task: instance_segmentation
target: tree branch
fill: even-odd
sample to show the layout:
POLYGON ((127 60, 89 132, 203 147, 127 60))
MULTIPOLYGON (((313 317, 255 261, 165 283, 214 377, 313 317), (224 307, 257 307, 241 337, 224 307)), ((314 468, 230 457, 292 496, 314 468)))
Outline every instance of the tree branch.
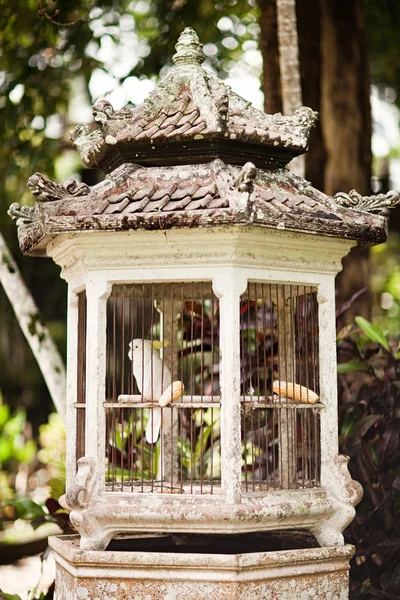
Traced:
POLYGON ((0 281, 12 306, 19 324, 31 348, 45 381, 55 406, 61 417, 65 422, 66 404, 66 375, 64 363, 47 328, 42 324, 37 306, 22 278, 17 265, 13 258, 1 233, 0 234, 0 281))
POLYGON ((60 27, 67 27, 72 26, 79 22, 82 18, 82 17, 70 22, 64 22, 66 23, 60 22, 55 20, 54 17, 58 16, 59 12, 57 8, 51 16, 47 11, 46 8, 43 7, 42 0, 36 0, 37 3, 39 7, 39 11, 38 12, 40 16, 44 16, 47 19, 52 23, 60 27))

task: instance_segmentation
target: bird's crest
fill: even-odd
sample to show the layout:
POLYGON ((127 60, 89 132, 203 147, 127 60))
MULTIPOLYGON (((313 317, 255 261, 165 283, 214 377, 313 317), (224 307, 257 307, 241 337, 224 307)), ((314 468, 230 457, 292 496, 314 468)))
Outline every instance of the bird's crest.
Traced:
MULTIPOLYGON (((169 341, 167 340, 162 340, 164 341, 158 340, 154 340, 151 342, 152 344, 153 349, 158 350, 159 350, 168 346, 169 345, 169 341)), ((129 344, 129 348, 132 349, 132 340, 129 344)), ((151 341, 149 340, 142 340, 145 341, 151 341)))

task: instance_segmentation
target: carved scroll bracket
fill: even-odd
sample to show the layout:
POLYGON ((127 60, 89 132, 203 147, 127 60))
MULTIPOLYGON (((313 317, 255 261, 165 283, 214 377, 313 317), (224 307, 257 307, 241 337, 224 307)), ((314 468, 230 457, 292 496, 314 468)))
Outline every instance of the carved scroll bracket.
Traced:
POLYGON ((273 125, 280 127, 288 133, 297 133, 308 138, 310 132, 315 125, 318 119, 318 113, 310 108, 305 106, 297 108, 292 116, 284 116, 280 113, 277 113, 271 116, 273 125))
POLYGON ((92 108, 92 112, 94 119, 99 126, 100 127, 104 127, 108 121, 123 120, 132 118, 132 110, 127 107, 125 107, 120 110, 114 110, 113 106, 109 101, 105 99, 100 99, 92 108))
POLYGON ((68 179, 64 184, 59 184, 52 181, 40 173, 36 173, 28 179, 27 186, 35 197, 38 202, 50 202, 63 199, 69 196, 76 197, 89 195, 90 187, 85 183, 79 182, 73 178, 68 179))
POLYGON ((14 220, 16 220, 17 227, 28 225, 36 221, 39 217, 39 215, 36 206, 22 206, 18 203, 14 203, 9 206, 8 215, 14 220))
POLYGON ((313 533, 318 541, 322 546, 340 546, 344 544, 344 539, 342 533, 349 523, 354 519, 355 511, 354 507, 359 503, 363 495, 363 490, 361 484, 351 478, 348 468, 349 457, 347 456, 338 454, 334 459, 329 479, 325 483, 331 497, 335 504, 335 509, 330 517, 324 520, 318 525, 312 529, 313 533))
POLYGON ((93 496, 95 484, 95 470, 96 462, 91 458, 87 457, 83 457, 78 460, 78 469, 73 484, 67 491, 65 495, 60 498, 60 505, 69 509, 83 509, 89 504, 93 496))
POLYGON ((393 190, 391 190, 385 194, 380 194, 368 196, 363 196, 353 189, 347 194, 340 192, 333 197, 334 202, 341 207, 366 212, 378 214, 382 216, 388 216, 390 210, 400 203, 400 193, 393 190))

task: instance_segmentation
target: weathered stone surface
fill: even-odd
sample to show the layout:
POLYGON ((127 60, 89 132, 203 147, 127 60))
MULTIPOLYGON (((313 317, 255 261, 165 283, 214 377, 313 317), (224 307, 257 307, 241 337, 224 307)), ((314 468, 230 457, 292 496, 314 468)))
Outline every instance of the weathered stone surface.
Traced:
POLYGON ((126 162, 117 168, 100 183, 90 188, 84 186, 71 188, 71 181, 63 186, 35 177, 38 201, 37 208, 22 215, 21 210, 9 209, 12 216, 18 219, 20 244, 23 251, 27 253, 40 251, 48 237, 62 232, 98 230, 161 229, 213 226, 220 224, 255 225, 259 227, 273 228, 359 240, 371 244, 386 240, 387 221, 384 217, 344 208, 286 168, 270 170, 258 169, 250 161, 241 167, 217 159, 208 164, 148 167, 126 162), (42 242, 38 248, 37 230, 42 225, 42 242))
POLYGON ((355 551, 351 545, 338 548, 318 548, 272 552, 258 552, 234 555, 222 554, 193 554, 150 552, 83 552, 79 550, 78 541, 70 536, 50 539, 57 563, 57 600, 202 600, 213 597, 226 600, 348 600, 348 575, 349 561, 355 551))

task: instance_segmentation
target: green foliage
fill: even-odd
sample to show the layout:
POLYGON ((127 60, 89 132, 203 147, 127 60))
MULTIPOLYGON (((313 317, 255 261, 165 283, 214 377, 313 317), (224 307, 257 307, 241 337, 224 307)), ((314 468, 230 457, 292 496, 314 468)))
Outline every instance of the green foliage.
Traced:
POLYGON ((42 517, 46 514, 42 506, 41 506, 29 498, 27 497, 22 497, 7 502, 7 505, 14 507, 17 517, 25 520, 29 520, 36 519, 42 517))
POLYGON ((339 375, 347 373, 349 373, 365 369, 365 365, 362 361, 357 359, 353 359, 343 363, 338 364, 337 371, 339 375))
POLYGON ((370 64, 372 81, 377 84, 393 87, 397 96, 396 102, 400 105, 400 54, 398 50, 398 35, 400 24, 400 3, 396 0, 366 0, 365 4, 366 12, 366 19, 369 42, 370 64))
POLYGON ((149 2, 135 1, 130 4, 135 20, 137 34, 148 42, 150 52, 146 59, 139 62, 132 74, 143 73, 148 76, 157 75, 163 66, 171 63, 171 58, 175 52, 175 45, 179 35, 185 27, 192 27, 198 32, 202 42, 205 46, 204 51, 210 64, 215 68, 221 77, 225 77, 236 61, 241 57, 244 49, 254 47, 245 42, 258 42, 259 28, 258 23, 259 11, 256 0, 231 0, 227 2, 208 0, 203 0, 199 2, 191 2, 187 0, 180 0, 172 2, 168 0, 154 0, 149 2))
POLYGON ((388 341, 382 329, 379 325, 371 323, 364 318, 360 316, 355 317, 356 324, 360 327, 366 336, 367 340, 381 345, 385 350, 390 351, 388 341))
POLYGON ((220 448, 219 409, 201 409, 194 411, 192 422, 190 424, 192 434, 195 439, 194 449, 189 439, 182 436, 178 436, 178 452, 182 458, 183 478, 198 480, 205 478, 209 480, 213 479, 216 473, 220 473, 220 448))
POLYGON ((3 403, 0 395, 0 471, 14 471, 19 463, 29 464, 35 456, 36 452, 36 443, 31 439, 26 439, 24 432, 26 424, 26 414, 23 408, 12 414, 8 406, 3 403))
POLYGON ((65 428, 61 418, 57 413, 51 413, 49 417, 48 423, 41 425, 39 429, 40 434, 39 437, 41 448, 38 453, 39 460, 47 467, 49 478, 50 496, 57 501, 65 491, 66 470, 65 465, 66 442, 65 437, 65 428))
MULTIPOLYGON (((64 428, 58 415, 50 415, 49 422, 40 428, 40 440, 41 448, 38 453, 39 463, 36 458, 36 445, 32 441, 33 451, 28 453, 27 448, 20 445, 21 432, 26 426, 25 415, 24 411, 19 411, 14 418, 7 407, 6 411, 0 410, 3 428, 0 424, 0 440, 9 442, 11 448, 20 446, 19 453, 13 449, 7 463, 7 472, 0 472, 0 529, 2 533, 0 537, 0 550, 3 562, 9 553, 7 549, 9 544, 17 545, 27 538, 32 540, 37 539, 35 532, 40 526, 47 524, 46 528, 38 533, 39 538, 49 534, 55 531, 48 525, 57 523, 64 531, 69 529, 68 517, 56 500, 65 490, 65 435, 64 428), (31 498, 36 488, 42 488, 48 485, 53 498, 46 499, 44 505, 31 498), (14 484, 21 470, 26 483, 25 491, 18 490, 14 484), (26 463, 18 462, 18 459, 27 459, 26 463), (23 470, 20 465, 26 465, 23 470), (3 434, 7 430, 7 437, 3 434), (46 471, 42 468, 46 464, 46 471)), ((25 443, 26 447, 31 448, 31 444, 25 443)), ((31 595, 32 600, 37 596, 31 595)))
POLYGON ((362 483, 365 495, 357 508, 357 517, 345 532, 347 540, 356 545, 356 553, 351 572, 351 599, 356 600, 368 600, 374 598, 398 598, 400 538, 400 427, 400 361, 396 354, 395 345, 391 344, 380 328, 359 317, 355 319, 360 329, 349 329, 348 336, 343 336, 338 345, 339 365, 347 365, 339 379, 340 409, 340 439, 341 451, 350 456, 349 468, 353 478, 362 483))
POLYGON ((400 241, 400 234, 391 231, 388 242, 371 248, 372 282, 372 286, 376 296, 374 316, 376 321, 394 338, 400 339, 400 267, 399 263, 400 241))
MULTIPOLYGON (((4 0, 0 0, 0 34, 1 66, 0 90, 2 94, 0 105, 0 135, 2 142, 0 149, 0 179, 2 187, 0 210, 0 223, 5 224, 4 213, 10 202, 23 197, 26 202, 31 202, 30 194, 24 192, 28 176, 38 169, 50 175, 54 174, 54 158, 61 150, 60 141, 46 129, 51 119, 55 119, 54 115, 67 115, 72 82, 78 75, 88 82, 92 72, 100 63, 87 50, 88 44, 97 37, 90 25, 93 20, 90 16, 93 4, 92 0, 61 0, 56 2, 58 13, 55 21, 72 24, 62 28, 39 12, 39 3, 35 0, 23 0, 17 4, 4 0)), ((111 0, 99 0, 94 4, 106 15, 108 27, 116 27, 120 14, 112 8, 114 4, 111 0)), ((48 8, 48 3, 43 1, 44 8, 48 8)), ((125 3, 120 3, 122 11, 125 3)))

